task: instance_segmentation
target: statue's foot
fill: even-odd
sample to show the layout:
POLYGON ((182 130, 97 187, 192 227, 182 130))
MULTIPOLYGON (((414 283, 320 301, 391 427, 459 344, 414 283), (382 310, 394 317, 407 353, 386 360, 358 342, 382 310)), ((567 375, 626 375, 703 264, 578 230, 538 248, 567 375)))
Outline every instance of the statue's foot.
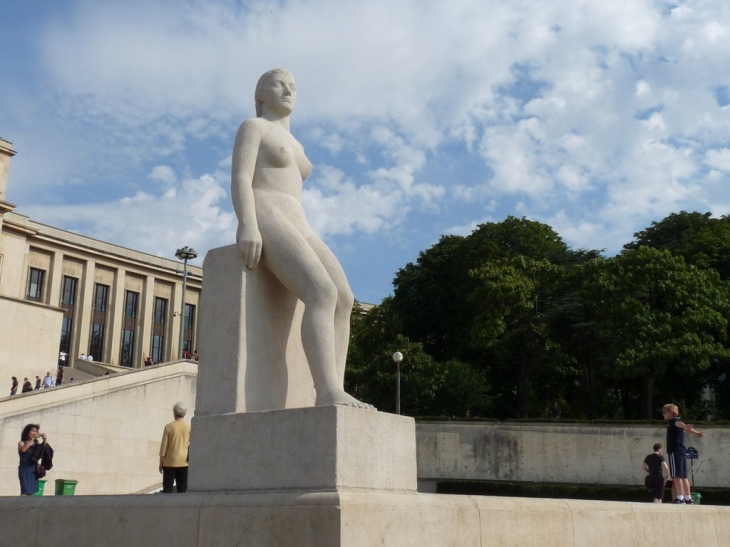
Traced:
POLYGON ((322 394, 321 397, 318 393, 316 400, 315 406, 324 406, 333 405, 346 406, 371 410, 377 410, 374 406, 360 401, 343 391, 334 391, 336 392, 322 394))

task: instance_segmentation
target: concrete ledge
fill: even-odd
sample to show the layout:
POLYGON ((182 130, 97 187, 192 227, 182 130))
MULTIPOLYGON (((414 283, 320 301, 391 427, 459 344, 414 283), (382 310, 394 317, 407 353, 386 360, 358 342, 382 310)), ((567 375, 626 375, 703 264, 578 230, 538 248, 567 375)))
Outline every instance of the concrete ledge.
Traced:
POLYGON ((259 491, 360 489, 415 492, 417 485, 415 422, 412 418, 368 410, 339 406, 316 407, 209 416, 195 416, 192 420, 189 481, 189 492, 246 492, 259 491))
POLYGON ((715 506, 683 506, 591 501, 350 492, 311 493, 214 494, 29 498, 0 498, 0 524, 5 544, 32 547, 56 546, 155 547, 172 544, 178 547, 328 547, 332 546, 457 547, 587 547, 643 547, 647 545, 721 547, 730 545, 730 508, 715 506))

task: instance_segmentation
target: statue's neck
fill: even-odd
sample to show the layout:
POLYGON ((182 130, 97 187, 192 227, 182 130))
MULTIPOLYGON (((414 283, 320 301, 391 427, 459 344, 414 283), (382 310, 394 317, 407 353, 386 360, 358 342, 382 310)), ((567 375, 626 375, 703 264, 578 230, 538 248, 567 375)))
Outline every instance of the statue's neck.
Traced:
POLYGON ((263 113, 262 118, 281 127, 287 131, 290 131, 290 119, 289 115, 279 115, 270 111, 268 111, 263 113))

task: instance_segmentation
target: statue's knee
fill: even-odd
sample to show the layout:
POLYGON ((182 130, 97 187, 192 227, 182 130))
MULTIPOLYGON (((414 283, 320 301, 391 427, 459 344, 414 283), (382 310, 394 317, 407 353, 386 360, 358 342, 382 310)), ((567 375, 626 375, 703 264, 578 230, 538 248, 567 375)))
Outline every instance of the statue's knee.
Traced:
POLYGON ((345 310, 351 311, 353 309, 355 300, 352 292, 348 286, 344 289, 340 289, 338 292, 338 308, 345 310))
POLYGON ((321 283, 316 286, 313 296, 314 301, 321 305, 325 305, 329 307, 333 307, 337 305, 338 299, 338 293, 337 288, 334 283, 328 282, 330 283, 321 283))

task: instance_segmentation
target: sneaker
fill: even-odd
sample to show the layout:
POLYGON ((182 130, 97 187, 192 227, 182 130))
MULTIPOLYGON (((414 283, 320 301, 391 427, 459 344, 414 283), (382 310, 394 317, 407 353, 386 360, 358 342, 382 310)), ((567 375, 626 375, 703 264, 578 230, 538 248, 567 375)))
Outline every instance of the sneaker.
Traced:
POLYGON ((694 502, 692 498, 688 498, 684 500, 685 505, 686 504, 694 504, 694 502))
POLYGON ((684 500, 675 499, 673 502, 675 504, 684 504, 684 500))

